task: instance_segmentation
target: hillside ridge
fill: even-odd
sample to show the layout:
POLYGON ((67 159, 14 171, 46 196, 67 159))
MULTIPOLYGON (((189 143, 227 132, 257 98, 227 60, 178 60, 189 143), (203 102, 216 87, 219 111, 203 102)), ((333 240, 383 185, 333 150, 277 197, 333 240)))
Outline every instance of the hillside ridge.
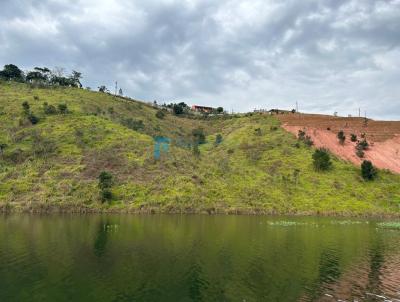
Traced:
POLYGON ((399 176, 386 171, 379 171, 377 179, 367 182, 362 179, 359 168, 332 155, 332 169, 325 172, 315 171, 312 164, 313 150, 280 127, 281 123, 277 117, 263 114, 229 115, 195 118, 175 115, 167 111, 157 117, 158 108, 138 102, 121 100, 111 95, 77 88, 35 88, 26 84, 0 82, 0 143, 7 147, 2 148, 0 163, 0 205, 3 211, 71 211, 88 212, 92 211, 194 213, 305 214, 338 215, 398 215, 400 200, 399 176), (156 137, 168 138, 167 144, 162 140, 157 142, 156 137), (37 119, 34 124, 31 119, 33 114, 37 119), (107 173, 100 182, 102 171, 107 173), (161 153, 155 157, 156 149, 161 153))

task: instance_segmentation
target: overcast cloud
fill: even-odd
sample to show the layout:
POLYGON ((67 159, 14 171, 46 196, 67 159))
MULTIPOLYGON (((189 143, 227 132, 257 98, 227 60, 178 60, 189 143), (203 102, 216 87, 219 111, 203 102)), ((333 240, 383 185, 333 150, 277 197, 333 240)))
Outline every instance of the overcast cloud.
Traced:
POLYGON ((84 85, 95 88, 103 84, 112 89, 114 81, 118 81, 125 94, 142 100, 166 102, 175 101, 225 107, 229 110, 246 111, 256 108, 294 108, 297 100, 301 111, 333 114, 336 110, 340 115, 357 114, 360 106, 371 118, 400 119, 400 0, 384 1, 365 0, 353 1, 329 0, 322 1, 276 0, 236 0, 156 0, 0 0, 0 64, 14 63, 24 70, 39 66, 64 66, 67 70, 76 69, 84 74, 84 85))

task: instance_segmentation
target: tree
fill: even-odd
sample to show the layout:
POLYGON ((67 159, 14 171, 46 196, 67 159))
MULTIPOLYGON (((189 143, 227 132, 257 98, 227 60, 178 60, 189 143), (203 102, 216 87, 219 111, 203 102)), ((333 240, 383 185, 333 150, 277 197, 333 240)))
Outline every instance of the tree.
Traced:
POLYGON ((119 96, 123 96, 123 91, 121 87, 119 90, 119 96))
POLYGON ((9 65, 5 65, 3 70, 1 71, 0 72, 0 78, 1 78, 8 80, 13 80, 22 81, 23 79, 23 73, 17 66, 12 64, 7 64, 9 65))
POLYGON ((331 168, 332 164, 329 153, 326 149, 322 148, 318 148, 320 149, 316 149, 313 155, 312 154, 314 168, 318 171, 325 171, 331 168))
POLYGON ((26 77, 26 81, 31 82, 43 82, 47 80, 47 79, 41 72, 37 71, 32 71, 28 73, 26 77))
POLYGON ((70 77, 71 82, 72 86, 73 86, 77 87, 82 88, 82 84, 81 84, 80 80, 82 77, 82 73, 74 70, 73 69, 72 74, 70 77))
POLYGON ((101 172, 98 178, 99 182, 98 181, 98 186, 100 190, 102 202, 112 199, 112 194, 111 190, 110 190, 113 184, 113 178, 112 174, 106 171, 102 171, 104 172, 101 172))
POLYGON ((340 130, 337 135, 337 137, 339 140, 340 144, 342 144, 343 145, 345 141, 346 137, 343 130, 340 130))
POLYGON ((99 92, 105 93, 109 91, 106 86, 102 85, 98 87, 99 92))
POLYGON ((102 171, 98 177, 99 181, 98 185, 100 189, 108 189, 112 187, 113 183, 113 178, 112 174, 106 171, 102 171))
POLYGON ((371 162, 372 161, 364 160, 361 165, 361 174, 364 180, 373 180, 377 175, 377 171, 376 169, 371 162))
POLYGON ((351 142, 356 142, 357 140, 357 135, 355 134, 351 134, 351 139, 350 137, 351 142))
POLYGON ((224 111, 223 107, 217 107, 216 111, 217 111, 218 114, 224 113, 222 112, 224 111))

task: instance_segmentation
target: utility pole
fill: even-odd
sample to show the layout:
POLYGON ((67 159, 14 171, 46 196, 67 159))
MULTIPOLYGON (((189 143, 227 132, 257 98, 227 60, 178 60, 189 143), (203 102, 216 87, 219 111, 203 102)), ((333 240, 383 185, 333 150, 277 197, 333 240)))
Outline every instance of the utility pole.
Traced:
POLYGON ((118 82, 116 80, 115 85, 115 97, 117 94, 118 82))
POLYGON ((299 113, 298 106, 298 102, 296 100, 296 112, 299 113))
POLYGON ((359 112, 358 116, 361 117, 361 109, 359 107, 359 112))

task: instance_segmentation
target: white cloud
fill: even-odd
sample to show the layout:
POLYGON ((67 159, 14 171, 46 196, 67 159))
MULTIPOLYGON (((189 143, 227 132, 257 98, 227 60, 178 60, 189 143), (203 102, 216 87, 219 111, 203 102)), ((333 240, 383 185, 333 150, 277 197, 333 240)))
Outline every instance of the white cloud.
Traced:
POLYGON ((68 0, 3 0, 0 15, 0 64, 15 63, 26 69, 39 65, 52 67, 63 65, 69 69, 76 68, 84 73, 86 85, 94 87, 104 84, 111 86, 116 79, 127 94, 141 99, 167 101, 181 100, 221 106, 238 111, 276 107, 293 108, 297 100, 303 110, 313 112, 352 114, 361 107, 377 118, 392 118, 400 113, 399 97, 400 61, 400 1, 364 1, 315 0, 311 1, 219 0, 150 0, 146 1, 114 0, 81 0, 72 5, 68 0))

